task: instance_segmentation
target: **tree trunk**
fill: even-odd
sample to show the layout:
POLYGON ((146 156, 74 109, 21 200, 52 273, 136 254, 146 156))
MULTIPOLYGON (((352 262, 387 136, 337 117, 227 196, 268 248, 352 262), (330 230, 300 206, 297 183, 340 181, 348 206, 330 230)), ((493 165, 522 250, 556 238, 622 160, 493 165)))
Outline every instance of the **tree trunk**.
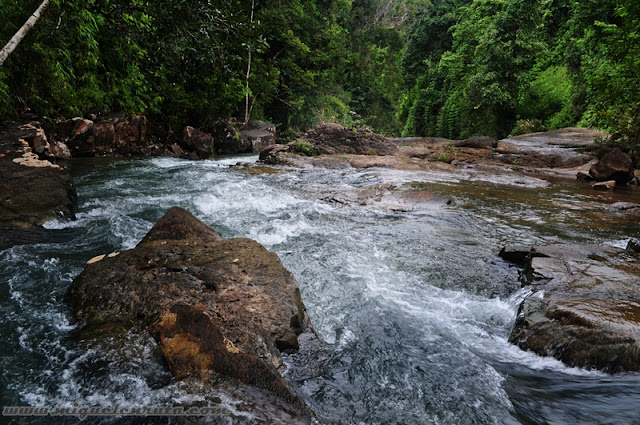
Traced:
MULTIPOLYGON (((248 45, 248 63, 246 77, 246 83, 245 106, 245 115, 244 124, 247 124, 250 118, 250 114, 251 110, 249 104, 249 81, 251 70, 252 56, 251 47, 252 46, 248 45)), ((252 0, 250 22, 253 27, 254 20, 255 0, 252 0)))
POLYGON ((44 0, 36 10, 16 33, 0 52, 0 66, 4 63, 7 58, 13 51, 17 46, 33 27, 43 12, 48 6, 51 0, 44 0))

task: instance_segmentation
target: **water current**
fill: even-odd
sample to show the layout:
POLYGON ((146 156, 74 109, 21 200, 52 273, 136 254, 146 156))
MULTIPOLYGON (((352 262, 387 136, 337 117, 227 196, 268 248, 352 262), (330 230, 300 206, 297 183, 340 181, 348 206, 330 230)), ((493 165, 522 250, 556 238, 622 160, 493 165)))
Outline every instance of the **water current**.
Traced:
MULTIPOLYGON (((313 326, 326 347, 318 354, 304 352, 285 357, 287 378, 318 415, 319 423, 378 424, 640 424, 640 374, 611 375, 568 367, 553 359, 540 357, 507 343, 520 301, 529 293, 519 285, 517 271, 496 256, 503 245, 562 242, 603 243, 623 246, 628 238, 639 236, 638 213, 632 221, 620 202, 640 202, 640 193, 598 194, 580 186, 562 185, 514 173, 499 178, 477 174, 457 175, 380 170, 279 169, 277 173, 256 173, 234 164, 255 162, 256 156, 194 162, 175 159, 127 160, 83 160, 71 164, 80 202, 77 222, 48 222, 46 226, 61 233, 55 243, 16 247, 0 252, 0 370, 0 397, 2 406, 78 406, 205 405, 213 401, 225 410, 218 423, 271 423, 268 406, 247 408, 252 389, 221 382, 222 392, 172 380, 150 336, 130 334, 126 345, 79 340, 64 293, 92 256, 133 248, 166 210, 175 205, 185 208, 226 237, 251 237, 275 252, 297 279, 313 326), (449 204, 438 200, 402 209, 333 202, 333 195, 380 183, 414 186, 449 199, 449 204)), ((178 423, 172 418, 89 417, 82 423, 178 423)), ((75 417, 0 418, 7 423, 79 423, 75 417)))

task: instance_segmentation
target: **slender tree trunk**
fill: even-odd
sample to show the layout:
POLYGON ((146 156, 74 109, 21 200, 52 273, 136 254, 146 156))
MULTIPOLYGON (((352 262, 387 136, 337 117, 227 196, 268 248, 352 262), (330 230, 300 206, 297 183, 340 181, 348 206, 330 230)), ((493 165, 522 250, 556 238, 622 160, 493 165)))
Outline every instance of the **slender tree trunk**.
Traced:
POLYGON ((40 17, 44 10, 48 7, 50 0, 44 0, 36 10, 16 33, 0 52, 0 66, 4 63, 7 58, 13 51, 22 40, 34 26, 40 17))
MULTIPOLYGON (((249 80, 251 71, 252 57, 251 47, 252 46, 248 45, 248 61, 246 77, 246 83, 245 106, 245 116, 244 123, 247 124, 250 118, 250 114, 252 106, 250 110, 249 97, 249 80)), ((251 5, 251 11, 250 22, 253 27, 254 20, 255 0, 252 0, 251 5)))

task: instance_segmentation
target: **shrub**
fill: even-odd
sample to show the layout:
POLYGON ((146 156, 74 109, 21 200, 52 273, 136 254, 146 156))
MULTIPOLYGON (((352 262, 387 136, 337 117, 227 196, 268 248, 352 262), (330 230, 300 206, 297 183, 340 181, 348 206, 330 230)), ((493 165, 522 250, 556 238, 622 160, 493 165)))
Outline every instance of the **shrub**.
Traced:
POLYGON ((314 156, 315 154, 315 150, 313 146, 310 142, 304 141, 299 141, 295 143, 292 146, 291 150, 294 152, 308 156, 314 156))

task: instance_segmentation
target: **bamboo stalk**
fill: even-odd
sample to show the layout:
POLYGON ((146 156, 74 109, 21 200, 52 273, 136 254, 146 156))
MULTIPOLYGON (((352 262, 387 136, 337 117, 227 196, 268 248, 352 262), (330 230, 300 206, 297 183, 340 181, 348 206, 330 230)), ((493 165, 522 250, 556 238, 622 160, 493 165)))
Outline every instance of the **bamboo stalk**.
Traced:
POLYGON ((0 52, 0 66, 4 63, 7 58, 15 49, 22 40, 34 26, 40 17, 44 10, 48 7, 50 0, 44 0, 37 9, 29 18, 4 47, 0 52))

